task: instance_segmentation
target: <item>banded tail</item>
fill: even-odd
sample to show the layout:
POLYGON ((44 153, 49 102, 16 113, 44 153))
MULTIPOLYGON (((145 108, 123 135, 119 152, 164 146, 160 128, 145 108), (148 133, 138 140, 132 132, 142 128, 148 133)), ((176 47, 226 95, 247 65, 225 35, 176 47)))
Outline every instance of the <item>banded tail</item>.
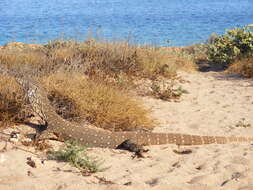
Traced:
POLYGON ((233 142, 253 142, 253 137, 235 137, 213 136, 207 136, 189 135, 185 134, 169 133, 158 133, 136 132, 114 132, 116 133, 112 133, 112 138, 114 138, 116 142, 120 144, 122 142, 127 139, 129 139, 140 145, 154 145, 169 144, 186 145, 184 146, 190 145, 194 145, 215 144, 225 144, 233 142))

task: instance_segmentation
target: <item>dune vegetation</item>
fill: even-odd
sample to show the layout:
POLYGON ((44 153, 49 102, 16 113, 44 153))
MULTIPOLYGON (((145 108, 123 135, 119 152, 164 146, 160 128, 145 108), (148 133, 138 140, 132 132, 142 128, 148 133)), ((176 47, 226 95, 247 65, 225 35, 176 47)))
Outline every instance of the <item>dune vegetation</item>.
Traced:
MULTIPOLYGON (((150 115, 150 110, 146 109, 136 97, 136 90, 138 85, 142 86, 145 81, 151 81, 148 86, 151 90, 152 81, 166 80, 176 80, 178 70, 193 71, 196 67, 193 56, 185 52, 150 46, 140 46, 132 45, 127 42, 99 42, 93 39, 90 39, 84 42, 66 41, 57 41, 49 42, 44 45, 38 45, 18 43, 10 43, 0 48, 0 63, 23 74, 33 78, 39 81, 48 93, 48 97, 58 114, 66 119, 77 122, 85 121, 102 128, 114 131, 129 130, 133 130, 139 128, 152 129, 155 125, 154 119, 150 115)), ((24 93, 15 82, 13 78, 9 76, 0 75, 1 80, 0 97, 0 120, 6 122, 22 122, 32 115, 29 105, 24 96, 24 93)))
MULTIPOLYGON (((178 88, 174 88, 173 81, 178 80, 177 73, 180 70, 188 72, 197 70, 199 64, 204 62, 211 65, 218 65, 225 69, 230 73, 239 73, 246 77, 253 77, 253 31, 248 27, 232 29, 220 36, 212 34, 205 44, 198 44, 188 47, 176 48, 178 47, 161 47, 133 45, 125 41, 119 42, 97 41, 93 39, 88 39, 83 42, 79 42, 68 40, 61 40, 51 41, 44 45, 17 43, 13 42, 0 47, 0 63, 23 74, 33 78, 40 82, 48 93, 48 97, 58 114, 68 120, 78 122, 84 121, 99 127, 112 131, 133 130, 143 128, 150 130, 156 125, 150 114, 150 110, 146 109, 136 95, 152 95, 163 100, 178 99, 183 93, 187 93, 184 89, 178 88), (172 81, 164 88, 160 88, 161 81, 172 81), (148 93, 139 93, 141 88, 145 88, 149 89, 148 93)), ((32 116, 32 112, 22 90, 11 76, 7 76, 0 74, 0 121, 7 123, 12 122, 22 122, 32 116)))
POLYGON ((239 73, 246 77, 253 77, 253 65, 252 61, 253 53, 253 32, 252 27, 246 25, 246 27, 229 30, 223 35, 219 36, 212 36, 212 38, 207 46, 207 51, 208 61, 209 61, 217 65, 221 65, 231 73, 239 73))

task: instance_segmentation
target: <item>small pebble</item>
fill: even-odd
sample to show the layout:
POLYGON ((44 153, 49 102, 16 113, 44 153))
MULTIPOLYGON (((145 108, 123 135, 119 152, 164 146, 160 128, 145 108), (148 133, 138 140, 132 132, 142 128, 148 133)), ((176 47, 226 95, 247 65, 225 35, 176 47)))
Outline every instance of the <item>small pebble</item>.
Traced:
POLYGON ((20 139, 14 138, 10 138, 9 141, 13 143, 17 143, 19 140, 20 139))
POLYGON ((0 153, 0 164, 5 162, 7 160, 5 155, 2 153, 0 153))

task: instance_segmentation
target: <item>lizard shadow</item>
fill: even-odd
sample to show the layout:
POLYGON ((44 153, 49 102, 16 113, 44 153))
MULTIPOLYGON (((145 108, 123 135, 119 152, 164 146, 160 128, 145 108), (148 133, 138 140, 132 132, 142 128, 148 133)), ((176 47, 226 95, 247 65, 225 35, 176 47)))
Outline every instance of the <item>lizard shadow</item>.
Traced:
POLYGON ((247 78, 240 74, 232 74, 221 72, 222 73, 217 72, 219 73, 212 73, 211 75, 216 79, 220 81, 232 81, 239 86, 244 87, 253 87, 253 79, 251 78, 247 78), (247 83, 244 83, 245 82, 247 83))

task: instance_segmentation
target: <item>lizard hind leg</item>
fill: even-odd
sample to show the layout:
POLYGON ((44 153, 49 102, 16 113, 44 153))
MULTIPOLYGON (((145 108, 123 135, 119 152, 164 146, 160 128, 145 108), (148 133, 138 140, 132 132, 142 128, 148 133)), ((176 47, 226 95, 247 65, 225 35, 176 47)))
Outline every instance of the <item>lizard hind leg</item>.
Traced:
POLYGON ((121 143, 121 144, 116 147, 116 149, 127 150, 131 152, 134 152, 133 158, 138 157, 144 158, 143 153, 150 151, 148 149, 144 149, 141 145, 139 145, 131 140, 129 139, 126 140, 121 143))
POLYGON ((41 125, 39 128, 38 130, 37 128, 35 139, 35 141, 38 141, 36 142, 48 139, 58 140, 58 138, 53 132, 48 129, 48 124, 46 121, 45 125, 41 125))
POLYGON ((188 154, 192 153, 192 150, 190 149, 182 149, 182 146, 179 144, 177 144, 177 150, 173 150, 174 153, 179 154, 188 154))
POLYGON ((48 139, 55 140, 59 140, 57 136, 53 133, 48 130, 44 130, 46 131, 43 131, 39 133, 36 134, 36 139, 34 140, 39 141, 48 139))

